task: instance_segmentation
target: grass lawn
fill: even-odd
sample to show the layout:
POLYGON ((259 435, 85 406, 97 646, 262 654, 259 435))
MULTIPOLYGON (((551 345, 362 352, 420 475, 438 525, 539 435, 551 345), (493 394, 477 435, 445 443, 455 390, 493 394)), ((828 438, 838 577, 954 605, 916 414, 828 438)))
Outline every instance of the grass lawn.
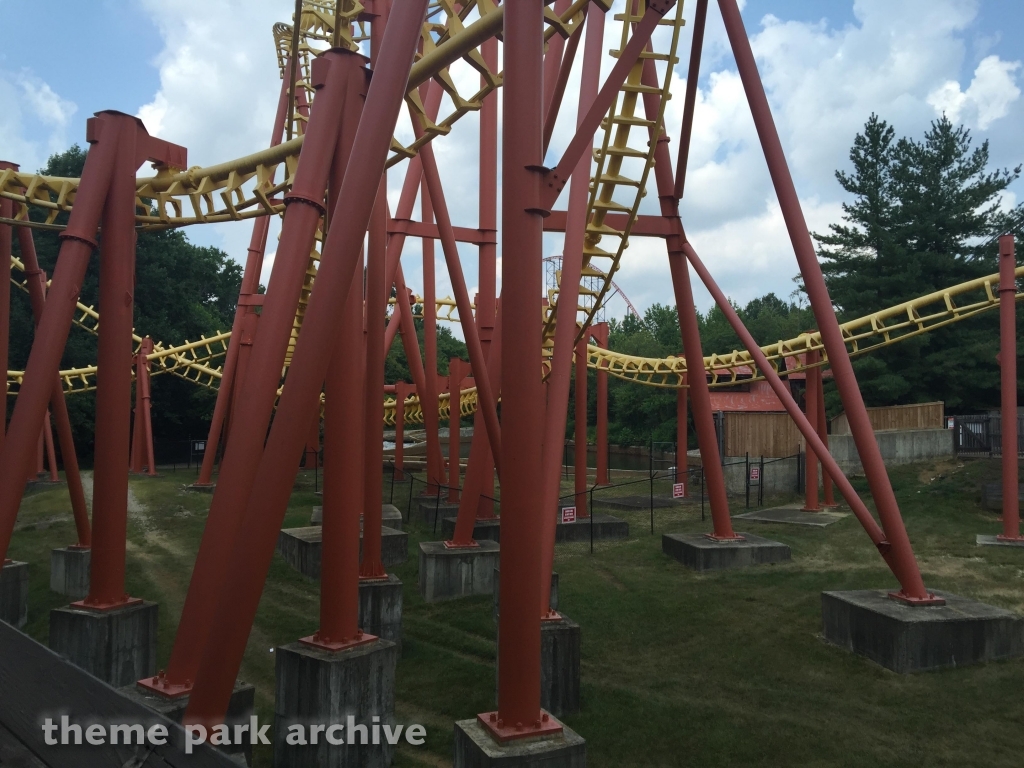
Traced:
MULTIPOLYGON (((902 676, 826 644, 819 635, 821 590, 895 587, 895 582, 853 516, 823 530, 736 520, 737 528, 788 543, 794 552, 792 564, 705 575, 694 574, 661 553, 661 533, 710 530, 697 503, 656 511, 655 535, 651 535, 649 510, 607 512, 630 519, 630 539, 612 543, 559 545, 560 609, 583 626, 582 712, 564 719, 587 739, 590 766, 880 766, 1022 766, 1024 660, 902 676)), ((409 560, 395 570, 405 584, 404 647, 397 674, 397 708, 400 721, 425 724, 428 734, 426 747, 401 747, 396 766, 450 765, 453 721, 494 708, 495 635, 490 596, 435 605, 423 604, 416 587, 418 541, 438 539, 413 513, 409 560)), ((892 470, 893 484, 928 586, 965 595, 1024 614, 1024 551, 974 546, 974 534, 999 532, 998 516, 980 509, 979 484, 999 478, 997 462, 979 460, 906 466, 892 470)), ((127 578, 129 593, 160 602, 160 659, 167 661, 211 496, 183 490, 193 474, 168 472, 156 479, 132 479, 127 578)), ((258 716, 268 723, 273 710, 274 647, 312 633, 318 622, 318 588, 275 557, 240 677, 256 685, 258 716)), ((26 495, 9 556, 31 562, 29 634, 46 643, 49 610, 67 601, 48 590, 49 549, 73 542, 74 530, 65 488, 31 489, 26 495)), ((307 525, 315 497, 312 474, 302 472, 296 485, 284 526, 307 525)), ((408 486, 399 483, 393 500, 405 511, 408 486)), ((648 493, 643 484, 619 490, 624 496, 648 493)), ((257 753, 257 765, 270 766, 269 750, 257 753)), ((743 499, 734 499, 734 512, 742 512, 743 499)))

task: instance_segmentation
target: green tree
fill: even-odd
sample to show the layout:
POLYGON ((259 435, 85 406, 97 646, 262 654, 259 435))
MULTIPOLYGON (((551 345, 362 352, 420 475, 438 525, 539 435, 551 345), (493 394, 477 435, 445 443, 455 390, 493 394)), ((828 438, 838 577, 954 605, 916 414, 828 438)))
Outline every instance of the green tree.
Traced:
MULTIPOLYGON (((895 131, 883 120, 872 114, 851 148, 852 173, 837 171, 837 180, 853 200, 843 205, 843 223, 831 225, 828 234, 817 234, 825 279, 842 320, 853 318, 996 271, 995 237, 1014 226, 1024 210, 1021 206, 1009 214, 1000 211, 1000 196, 1019 176, 1022 168, 989 170, 989 142, 974 147, 969 130, 944 118, 934 121, 920 141, 910 138, 895 139, 895 131)), ((998 401, 998 370, 992 362, 998 346, 998 320, 994 313, 929 333, 861 358, 854 363, 867 403, 877 405, 944 400, 952 412, 990 407, 998 401)))
MULTIPOLYGON (((135 333, 148 336, 169 346, 230 329, 241 280, 242 268, 220 249, 192 245, 181 230, 151 232, 140 231, 136 242, 135 333)), ((165 373, 152 380, 152 411, 157 453, 167 456, 177 443, 191 436, 205 436, 217 393, 165 373)), ((20 291, 12 291, 11 368, 24 368, 34 336, 31 311, 27 295, 20 291)), ((95 407, 92 392, 67 397, 79 452, 86 460, 92 451, 95 407)), ((96 337, 73 326, 61 361, 64 368, 92 365, 97 361, 96 337)), ((80 177, 87 153, 76 145, 65 152, 51 156, 40 174, 64 177, 80 177)), ((35 229, 33 235, 40 266, 49 276, 54 270, 60 245, 57 231, 35 229)), ((99 307, 99 256, 92 255, 78 301, 99 307)), ((29 213, 36 222, 46 217, 34 208, 29 213)), ((60 214, 55 223, 66 224, 67 214, 60 214)), ((20 256, 20 249, 15 241, 15 255, 20 256)), ((98 241, 102 250, 102 233, 98 241)))

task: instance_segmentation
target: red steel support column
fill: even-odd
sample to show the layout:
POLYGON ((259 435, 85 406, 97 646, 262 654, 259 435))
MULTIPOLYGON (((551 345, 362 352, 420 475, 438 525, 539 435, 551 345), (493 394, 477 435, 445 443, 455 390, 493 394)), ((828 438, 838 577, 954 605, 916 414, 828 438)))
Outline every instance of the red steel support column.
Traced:
MULTIPOLYGON (((365 509, 366 487, 364 439, 368 420, 365 414, 367 340, 363 330, 364 314, 363 257, 361 252, 357 260, 335 340, 328 348, 333 350, 325 381, 325 444, 320 621, 319 632, 302 641, 332 651, 375 639, 361 632, 358 622, 358 594, 360 575, 360 518, 365 509)), ((356 89, 349 91, 332 165, 327 210, 335 211, 359 118, 362 98, 356 89)), ((344 226, 344 220, 339 219, 336 226, 344 226)), ((374 248, 380 247, 375 235, 374 248)))
MULTIPOLYGON (((63 390, 63 382, 57 373, 50 400, 50 408, 56 428, 78 539, 73 547, 84 549, 91 547, 91 527, 81 479, 69 416, 63 390)), ((44 310, 46 299, 46 274, 39 267, 31 229, 27 227, 18 227, 18 236, 28 287, 34 322, 37 328, 44 310)))
MULTIPOLYGON (((428 143, 421 148, 420 153, 427 193, 436 215, 439 234, 452 287, 458 308, 469 356, 473 369, 482 373, 477 380, 478 408, 483 410, 485 425, 493 456, 500 457, 500 425, 498 420, 495 397, 490 385, 489 377, 483 373, 487 368, 478 328, 473 318, 473 311, 457 248, 456 242, 435 159, 433 153, 432 145, 428 143)), ((419 127, 414 123, 414 129, 419 134, 419 127)), ((458 485, 449 479, 449 486, 458 485)), ((500 477, 500 461, 498 461, 498 472, 500 477)))
MULTIPOLYGON (((314 63, 314 81, 319 93, 311 113, 291 192, 284 197, 286 205, 281 237, 249 362, 244 377, 240 376, 235 418, 188 591, 165 680, 149 679, 141 683, 167 695, 186 695, 196 677, 210 629, 216 620, 220 595, 231 565, 230 555, 258 468, 281 377, 281 372, 318 224, 324 211, 323 200, 352 69, 360 67, 362 58, 337 51, 323 54, 314 63)), ((301 451, 301 444, 286 461, 294 465, 301 451)), ((308 405, 313 407, 313 394, 308 405)))
MULTIPOLYGON (((815 380, 820 374, 820 368, 815 365, 821 359, 817 350, 811 350, 806 353, 806 363, 809 367, 806 373, 805 402, 805 410, 808 422, 817 435, 819 410, 818 402, 820 392, 815 380)), ((815 451, 806 443, 805 448, 805 503, 802 511, 811 512, 821 511, 818 494, 818 461, 815 451)))
MULTIPOLYGON (((336 334, 355 276, 356 268, 406 89, 416 47, 426 12, 427 0, 410 0, 388 22, 377 67, 372 77, 340 191, 330 219, 344 224, 329 228, 316 281, 313 286, 278 407, 265 448, 252 470, 254 479, 247 491, 241 523, 227 565, 227 577, 216 592, 218 602, 185 718, 186 722, 220 722, 225 715, 273 555, 297 469, 294 459, 300 451, 306 427, 314 415, 310 406, 323 385, 331 359, 323 353, 336 334)), ((338 66, 339 51, 321 55, 320 60, 333 60, 331 70, 338 66)), ((219 494, 228 476, 225 471, 217 487, 219 494)), ((284 348, 276 361, 279 375, 284 348)), ((312 109, 314 119, 322 95, 312 109)), ((266 334, 260 331, 257 347, 266 334)), ((229 461, 235 453, 229 448, 229 461)))
MULTIPOLYGON (((542 507, 545 516, 541 531, 542 563, 540 598, 542 616, 554 618, 550 606, 550 573, 553 569, 556 524, 555 511, 559 504, 560 477, 566 427, 574 342, 577 332, 577 311, 585 247, 587 243, 587 205, 590 194, 590 172, 593 154, 588 151, 580 156, 572 172, 567 207, 566 233, 564 238, 560 291, 555 309, 556 317, 550 372, 546 383, 548 387, 542 461, 542 507)), ((598 95, 605 19, 603 12, 588 15, 577 117, 577 130, 581 131, 598 95)), ((582 478, 585 486, 585 453, 582 478)))
MULTIPOLYGON (((606 368, 603 364, 596 370, 597 397, 596 436, 596 471, 595 484, 599 486, 610 485, 608 461, 609 456, 608 441, 608 374, 606 368)), ((607 349, 609 341, 609 328, 607 323, 598 323, 591 330, 592 336, 601 348, 607 349)))
POLYGON ((388 291, 385 284, 387 233, 386 172, 381 179, 370 221, 367 258, 365 311, 366 315, 365 383, 364 466, 363 547, 360 575, 361 579, 382 579, 388 577, 382 561, 382 534, 383 400, 385 353, 383 344, 388 291))
MULTIPOLYGON (((823 381, 823 370, 822 375, 816 378, 819 393, 818 402, 818 435, 826 450, 829 450, 828 433, 828 421, 824 402, 823 381)), ((833 482, 830 474, 827 470, 822 473, 823 494, 824 498, 822 506, 826 508, 834 508, 838 506, 834 499, 833 482)))
POLYGON ((688 457, 688 426, 687 403, 688 396, 687 375, 684 371, 681 377, 681 385, 677 391, 677 428, 676 441, 677 445, 676 456, 676 473, 675 482, 684 482, 684 496, 689 496, 688 457))
MULTIPOLYGON (((462 381, 465 376, 464 363, 460 358, 451 358, 449 362, 448 388, 449 394, 449 448, 448 471, 448 502, 453 503, 458 502, 460 498, 461 468, 461 389, 462 381)), ((487 374, 484 370, 481 379, 487 374)))
MULTIPOLYGON (((565 47, 565 41, 559 34, 555 34, 547 43, 547 50, 544 56, 544 88, 543 105, 545 118, 553 108, 556 115, 559 107, 553 100, 559 78, 563 51, 565 47)), ((556 15, 562 16, 571 4, 571 0, 555 0, 553 10, 556 15)))
POLYGON ((50 478, 50 482, 59 482, 59 477, 58 473, 49 411, 47 411, 44 418, 44 426, 43 435, 45 446, 46 455, 50 478))
POLYGON ((95 237, 119 152, 121 126, 112 114, 102 113, 90 120, 87 138, 93 145, 89 152, 67 228, 61 233, 61 247, 51 283, 51 296, 40 319, 22 383, 0 455, 0 562, 5 558, 24 489, 26 477, 34 461, 34 451, 54 382, 58 380, 60 361, 69 333, 81 284, 91 255, 96 246, 95 237), (101 138, 99 127, 101 123, 105 129, 101 138))
POLYGON ((1017 406, 1017 350, 1015 313, 1016 279, 1015 273, 1016 265, 1014 237, 1010 234, 999 238, 999 261, 1001 404, 1003 516, 1003 533, 997 537, 1005 541, 1021 541, 1019 513, 1017 406))
POLYGON ((850 505, 852 511, 878 549, 883 558, 897 577, 901 578, 897 562, 893 560, 883 532, 831 455, 814 432, 806 418, 800 410, 788 387, 781 379, 740 319, 737 313, 690 245, 686 243, 684 247, 687 257, 759 369, 769 383, 809 445, 819 456, 824 468, 830 475, 850 505))
POLYGON ((543 211, 541 207, 543 91, 543 0, 520 0, 506 4, 504 24, 503 194, 502 201, 503 260, 502 287, 503 336, 502 341, 503 426, 502 453, 502 527, 500 585, 503 603, 499 619, 498 675, 498 710, 478 717, 496 738, 535 734, 550 729, 553 724, 540 710, 540 613, 537 608, 541 579, 540 527, 550 516, 544 508, 538 481, 542 473, 543 417, 542 348, 537 323, 541 316, 543 211))
POLYGON ((104 133, 118 125, 118 154, 102 218, 102 240, 100 248, 99 309, 102 320, 98 343, 98 368, 96 376, 96 435, 94 459, 93 538, 89 594, 80 605, 98 610, 113 608, 135 601, 125 593, 125 571, 130 421, 131 417, 131 377, 133 314, 133 295, 135 288, 135 175, 139 165, 137 146, 146 142, 145 130, 136 118, 120 115, 103 127, 104 133))
MULTIPOLYGON (((219 442, 225 429, 238 369, 239 350, 243 319, 247 315, 255 315, 255 307, 246 306, 239 300, 232 326, 232 334, 225 360, 200 473, 195 485, 201 487, 212 485, 212 473, 219 442)), ((240 291, 240 298, 257 294, 267 240, 270 220, 270 216, 261 216, 255 220, 246 259, 240 291)), ((270 146, 277 146, 282 141, 288 109, 289 79, 283 79, 279 96, 279 102, 271 137, 270 146)), ((290 72, 290 57, 285 64, 284 71, 290 72)))
POLYGON ((575 494, 574 503, 579 517, 587 516, 586 498, 587 488, 587 349, 589 334, 585 333, 576 346, 575 363, 575 384, 574 388, 575 414, 574 488, 575 494))
MULTIPOLYGON (((422 238, 423 306, 424 345, 423 350, 425 386, 420 389, 427 443, 427 485, 425 492, 429 495, 440 495, 442 486, 446 481, 443 464, 443 454, 429 450, 432 444, 439 445, 439 421, 437 403, 438 398, 436 296, 435 260, 433 238, 422 238)), ((433 211, 425 180, 421 184, 421 219, 428 224, 433 222, 433 211)))
POLYGON ((701 58, 708 7, 708 0, 697 0, 695 12, 688 73, 687 77, 682 126, 674 182, 674 196, 677 201, 683 197, 691 140, 693 121, 695 109, 701 58))
POLYGON ((395 387, 395 438, 394 461, 395 467, 394 480, 404 480, 404 438, 405 416, 405 402, 411 392, 408 384, 404 382, 396 382, 395 387))
MULTIPOLYGON (((493 464, 481 460, 482 454, 490 452, 490 446, 487 440, 476 440, 476 434, 471 447, 464 488, 452 540, 446 543, 447 547, 452 548, 477 546, 473 536, 475 519, 493 519, 493 501, 489 497, 493 492, 494 487, 493 474, 493 464), (490 515, 480 513, 482 501, 491 502, 490 515)), ((486 375, 490 378, 492 389, 495 393, 500 393, 502 332, 500 301, 497 308, 493 340, 490 345, 486 375)))
MULTIPOLYGON (((5 378, 3 413, 0 417, 0 450, 3 446, 6 427, 7 397, 7 371, 9 367, 10 305, 10 275, 13 237, 11 225, 0 223, 0 262, 5 264, 8 274, 3 276, 0 287, 0 362, 5 378)), ((14 219, 14 204, 12 200, 0 197, 0 217, 14 219)), ((18 170, 18 165, 0 160, 0 170, 18 170)))
MULTIPOLYGON (((488 357, 488 372, 493 358, 497 363, 500 356, 492 351, 497 335, 495 327, 496 304, 497 197, 498 91, 493 89, 484 99, 480 110, 478 223, 480 231, 489 235, 488 240, 480 245, 478 261, 478 281, 479 289, 476 302, 476 317, 484 350, 488 357)), ((479 440, 484 447, 479 448, 481 468, 481 489, 475 517, 486 519, 494 518, 494 456, 484 435, 483 414, 478 411, 474 419, 474 444, 479 440)), ((498 40, 492 36, 480 46, 481 55, 491 71, 498 70, 498 40)), ((491 381, 496 397, 499 389, 497 381, 491 381)), ((467 487, 469 483, 469 470, 467 469, 467 487)))
POLYGON ((669 262, 676 299, 688 372, 688 381, 698 442, 711 511, 714 532, 708 537, 721 540, 741 539, 733 530, 730 517, 723 470, 713 418, 707 376, 687 264, 679 237, 668 239, 669 251, 669 262))
POLYGON ((718 0, 738 69, 775 188, 812 308, 874 500, 902 590, 892 597, 918 603, 933 602, 933 596, 926 590, 869 420, 846 346, 828 292, 801 207, 736 0, 718 0))
POLYGON ((149 362, 147 356, 153 352, 154 346, 152 339, 148 336, 143 339, 135 359, 136 384, 135 427, 133 431, 131 472, 142 473, 143 467, 147 467, 147 475, 156 476, 152 428, 149 362))

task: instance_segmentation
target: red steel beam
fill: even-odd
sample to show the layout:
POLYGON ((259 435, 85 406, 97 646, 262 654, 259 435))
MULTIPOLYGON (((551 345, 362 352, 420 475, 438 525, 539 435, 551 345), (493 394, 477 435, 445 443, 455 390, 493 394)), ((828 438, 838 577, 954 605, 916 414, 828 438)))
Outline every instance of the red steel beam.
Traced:
POLYGON ((688 422, 687 409, 688 391, 686 373, 684 372, 681 378, 681 386, 677 391, 677 421, 676 444, 676 466, 675 481, 684 483, 684 496, 689 496, 688 457, 687 449, 688 445, 688 422))
POLYGON ((542 473, 543 419, 542 347, 537 325, 541 316, 543 213, 541 198, 543 97, 543 0, 519 0, 505 5, 504 32, 503 185, 502 202, 503 253, 502 266, 502 408, 504 427, 502 442, 502 520, 500 586, 502 597, 498 637, 498 711, 479 715, 482 724, 498 739, 517 732, 524 735, 543 733, 552 722, 543 718, 540 706, 541 658, 540 615, 537 604, 541 581, 541 554, 538 534, 547 516, 537 482, 542 473))
MULTIPOLYGON (((820 375, 820 369, 814 365, 820 361, 820 356, 817 350, 811 350, 806 353, 806 364, 813 367, 808 370, 806 379, 805 398, 805 407, 806 417, 811 428, 816 435, 819 429, 818 424, 819 409, 818 402, 820 395, 819 389, 815 382, 815 377, 820 375)), ((805 503, 802 511, 811 512, 821 511, 818 493, 818 460, 815 452, 808 443, 805 453, 805 503)))
MULTIPOLYGON (((608 461, 608 379, 607 366, 602 362, 596 373, 597 394, 596 439, 596 468, 595 485, 601 486, 610 485, 608 461)), ((591 334, 597 346, 607 349, 609 341, 609 327, 607 323, 597 323, 591 329, 591 334)))
POLYGON ((97 246, 95 238, 117 159, 120 127, 107 113, 91 119, 111 126, 102 140, 92 121, 87 137, 92 145, 87 156, 74 206, 66 229, 60 234, 61 246, 51 283, 51 295, 40 318, 21 387, 0 453, 0 562, 6 556, 28 474, 35 460, 35 448, 54 383, 59 380, 59 366, 74 316, 77 299, 91 254, 97 246))
POLYGON ((696 6, 688 72, 686 86, 680 144, 678 152, 674 184, 674 198, 680 200, 683 196, 690 149, 702 50, 706 24, 708 0, 697 0, 696 6))
MULTIPOLYGON (((294 459, 300 453, 306 427, 314 415, 315 397, 323 385, 331 358, 323 353, 333 340, 355 277, 356 266, 384 170, 390 144, 404 96, 428 0, 409 0, 401 13, 393 14, 386 27, 377 68, 370 83, 332 220, 345 222, 328 230, 319 271, 311 293, 275 417, 245 502, 242 522, 228 560, 228 575, 218 592, 218 606, 185 715, 186 723, 223 721, 275 549, 277 538, 298 469, 294 459)), ((334 71, 341 51, 335 49, 317 59, 330 61, 334 71)), ((279 372, 283 354, 276 360, 279 372)))
MULTIPOLYGON (((63 389, 63 383, 57 373, 50 401, 50 408, 56 428, 76 529, 78 541, 74 547, 84 549, 91 547, 91 528, 70 421, 63 389)), ((34 322, 37 328, 44 310, 46 299, 46 274, 39 266, 32 231, 29 227, 17 227, 17 233, 26 276, 34 322)))
MULTIPOLYGON (((225 425, 235 384, 243 317, 248 313, 255 314, 255 307, 247 306, 240 300, 237 306, 232 326, 232 334, 225 360, 200 472, 195 484, 200 487, 212 485, 212 473, 221 435, 226 432, 225 425)), ((269 229, 270 216, 260 216, 254 222, 240 289, 240 296, 252 296, 257 294, 269 229)), ((283 79, 280 91, 278 107, 272 132, 270 146, 279 146, 283 136, 288 108, 289 82, 283 79)), ((285 71, 290 71, 290 63, 286 62, 285 71)), ((275 169, 270 177, 272 183, 275 169)))
MULTIPOLYGON (((633 220, 633 224, 630 234, 631 238, 641 236, 666 238, 672 234, 671 224, 660 215, 640 214, 633 220)), ((566 232, 568 211, 562 210, 552 210, 549 215, 544 221, 544 232, 566 232)), ((628 224, 627 214, 610 212, 605 216, 605 223, 623 232, 628 224)))
POLYGON ((894 570, 902 588, 893 598, 921 604, 937 601, 925 588, 874 433, 867 415, 863 399, 810 236, 809 232, 736 0, 718 0, 727 32, 757 131, 819 330, 882 525, 894 570))
MULTIPOLYGON (((201 658, 212 627, 217 621, 218 603, 223 586, 230 574, 230 554, 258 468, 280 383, 281 372, 319 221, 324 211, 323 202, 351 73, 363 61, 356 54, 326 53, 314 61, 314 85, 319 91, 311 113, 292 189, 285 197, 286 205, 280 242, 247 365, 244 376, 239 363, 239 393, 229 441, 223 457, 219 481, 215 490, 165 678, 140 682, 165 695, 185 695, 198 675, 201 658)), ((301 453, 301 446, 288 461, 294 465, 301 453)))

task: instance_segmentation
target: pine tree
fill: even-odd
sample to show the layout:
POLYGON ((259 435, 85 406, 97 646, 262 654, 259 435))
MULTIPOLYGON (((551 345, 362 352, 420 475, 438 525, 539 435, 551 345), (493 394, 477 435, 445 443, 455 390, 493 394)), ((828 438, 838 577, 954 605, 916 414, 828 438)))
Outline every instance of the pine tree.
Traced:
MULTIPOLYGON (((863 316, 879 309, 995 272, 997 266, 994 239, 1024 213, 1024 206, 1008 214, 1000 211, 1000 196, 1020 175, 1021 167, 989 171, 989 142, 974 148, 970 131, 944 117, 933 122, 921 141, 896 137, 893 128, 873 114, 851 148, 852 173, 837 172, 836 179, 853 200, 843 205, 844 223, 830 225, 830 233, 816 236, 827 284, 842 321, 863 316)), ((928 334, 857 360, 858 380, 870 405, 944 400, 951 411, 968 411, 988 407, 998 402, 998 370, 992 361, 998 346, 997 317, 991 314, 928 334)))

